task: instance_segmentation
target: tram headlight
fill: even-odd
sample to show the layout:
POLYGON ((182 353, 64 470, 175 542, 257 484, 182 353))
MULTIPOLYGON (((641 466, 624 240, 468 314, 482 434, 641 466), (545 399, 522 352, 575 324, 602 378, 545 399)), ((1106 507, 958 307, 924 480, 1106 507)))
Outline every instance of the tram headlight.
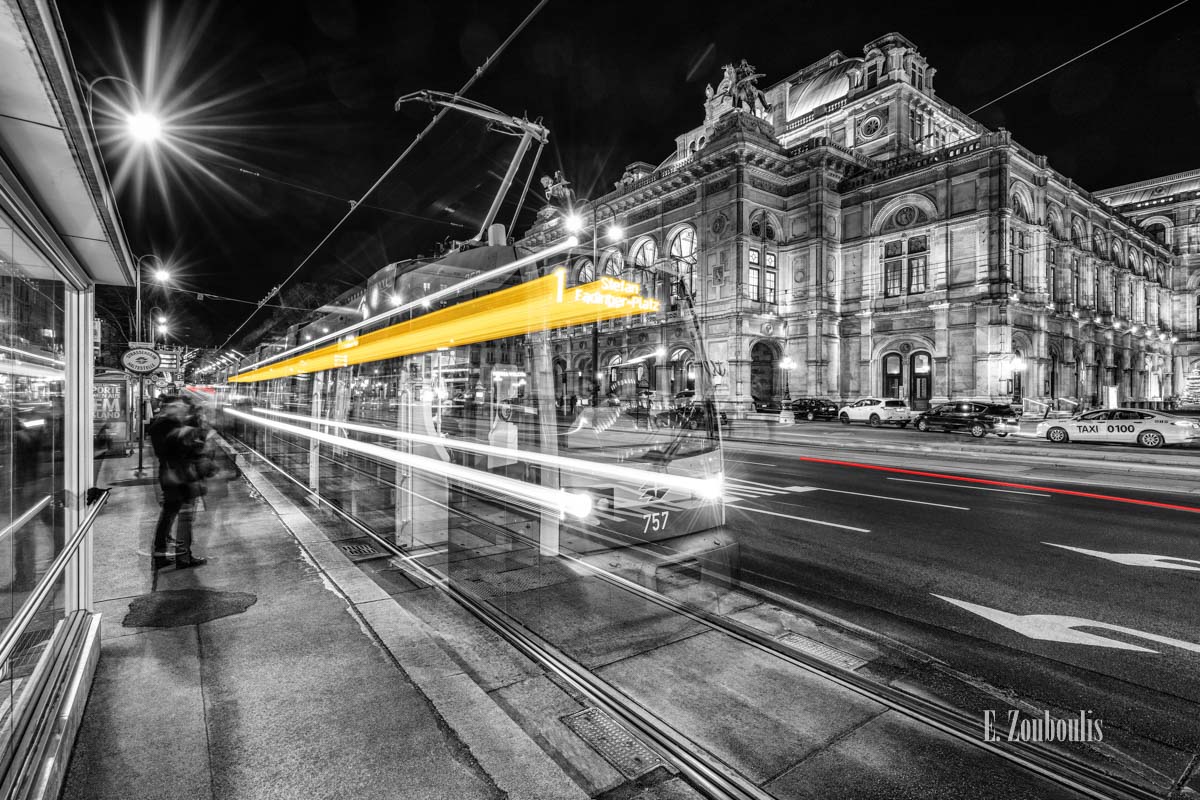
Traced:
POLYGON ((565 490, 560 490, 562 495, 562 507, 565 513, 577 518, 585 518, 591 513, 593 506, 593 500, 590 494, 566 492, 565 490))
POLYGON ((703 499, 716 501, 723 499, 724 487, 724 481, 723 474, 719 474, 711 478, 705 480, 700 490, 700 495, 703 499))

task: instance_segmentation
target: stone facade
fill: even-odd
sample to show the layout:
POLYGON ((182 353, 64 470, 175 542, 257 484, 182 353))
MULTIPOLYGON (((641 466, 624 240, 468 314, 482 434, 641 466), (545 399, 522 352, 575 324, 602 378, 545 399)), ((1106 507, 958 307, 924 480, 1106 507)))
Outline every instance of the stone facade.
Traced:
MULTIPOLYGON (((1088 193, 1001 130, 989 131, 935 94, 932 68, 904 36, 889 34, 868 44, 859 59, 836 52, 765 90, 772 110, 757 115, 734 110, 721 92, 706 92, 703 124, 677 138, 675 152, 656 168, 633 164, 612 193, 574 208, 602 237, 577 249, 569 261, 571 282, 608 272, 653 285, 668 311, 656 322, 605 323, 594 338, 589 327, 560 332, 557 338, 563 392, 586 394, 594 371, 606 382, 605 367, 619 360, 656 358, 656 388, 669 392, 687 388, 687 374, 708 365, 717 381, 717 397, 730 408, 749 409, 752 397, 813 396, 845 400, 874 394, 904 397, 917 407, 952 398, 999 400, 1015 397, 1035 408, 1071 409, 1109 403, 1156 405, 1180 391, 1187 364, 1176 352, 1195 337, 1196 264, 1145 224, 1158 218, 1088 193), (699 323, 707 353, 690 353, 684 328, 699 323), (622 240, 610 245, 603 232, 619 223, 622 240), (689 282, 696 315, 676 285, 689 282)), ((566 236, 559 215, 546 213, 518 244, 538 248, 566 236)))

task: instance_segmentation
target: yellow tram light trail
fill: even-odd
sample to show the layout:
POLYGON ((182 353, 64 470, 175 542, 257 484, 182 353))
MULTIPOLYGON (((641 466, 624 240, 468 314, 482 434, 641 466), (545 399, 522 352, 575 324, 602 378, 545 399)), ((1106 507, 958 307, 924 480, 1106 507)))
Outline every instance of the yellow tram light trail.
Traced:
POLYGON ((565 271, 560 269, 549 275, 377 330, 340 341, 311 352, 230 377, 229 383, 248 383, 288 377, 431 351, 441 347, 454 347, 638 314, 656 313, 661 305, 656 299, 641 297, 639 284, 609 277, 577 287, 565 288, 565 271))
POLYGON ((549 488, 528 482, 497 475, 485 471, 448 463, 432 458, 405 453, 389 448, 269 419, 226 407, 224 412, 254 424, 316 441, 442 477, 486 488, 516 502, 578 518, 585 518, 591 513, 593 502, 590 495, 549 488))
POLYGON ((254 413, 321 426, 338 428, 452 449, 502 457, 560 468, 568 472, 600 476, 639 485, 650 483, 664 487, 672 488, 705 500, 721 500, 724 493, 723 475, 719 473, 707 478, 698 478, 556 455, 534 451, 515 449, 407 432, 375 426, 295 414, 263 408, 253 408, 254 413))

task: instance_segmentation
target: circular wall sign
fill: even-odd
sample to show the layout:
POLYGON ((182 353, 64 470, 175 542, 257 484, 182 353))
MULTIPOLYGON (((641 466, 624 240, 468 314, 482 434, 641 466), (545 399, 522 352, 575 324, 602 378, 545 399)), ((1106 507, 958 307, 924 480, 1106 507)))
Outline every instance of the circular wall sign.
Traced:
POLYGON ((161 363, 161 358, 157 352, 148 348, 131 348, 122 355, 122 362, 126 369, 135 374, 149 374, 158 369, 161 363))

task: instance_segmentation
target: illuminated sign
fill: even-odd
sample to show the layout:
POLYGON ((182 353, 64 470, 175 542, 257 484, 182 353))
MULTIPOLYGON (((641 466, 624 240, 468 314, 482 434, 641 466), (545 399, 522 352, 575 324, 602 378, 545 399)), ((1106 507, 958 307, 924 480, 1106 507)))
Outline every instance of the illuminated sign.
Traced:
POLYGON ((642 297, 640 284, 617 278, 603 277, 599 282, 599 288, 590 290, 586 287, 596 287, 595 282, 584 287, 574 288, 574 300, 585 305, 599 305, 613 309, 626 309, 638 313, 653 313, 660 310, 660 303, 657 299, 642 297))

